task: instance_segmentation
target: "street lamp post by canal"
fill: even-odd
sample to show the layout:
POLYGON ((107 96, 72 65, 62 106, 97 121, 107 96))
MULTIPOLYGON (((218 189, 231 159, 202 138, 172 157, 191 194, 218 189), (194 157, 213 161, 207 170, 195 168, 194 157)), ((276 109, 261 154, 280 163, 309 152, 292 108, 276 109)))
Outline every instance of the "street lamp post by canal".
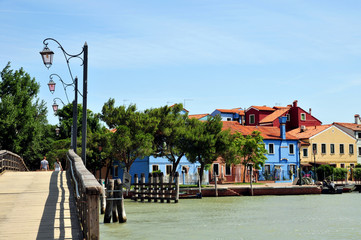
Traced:
MULTIPOLYGON (((77 76, 72 83, 65 83, 59 75, 55 74, 51 74, 50 76, 50 80, 48 84, 50 92, 53 94, 55 92, 55 88, 56 84, 53 80, 54 76, 58 77, 59 80, 62 84, 69 104, 69 99, 67 93, 66 88, 70 86, 74 87, 75 97, 74 95, 73 108, 73 122, 71 136, 72 136, 71 143, 71 148, 75 151, 73 152, 77 153, 77 144, 76 146, 77 140, 77 118, 78 112, 77 107, 78 99, 77 101, 78 92, 82 97, 82 95, 78 90, 78 80, 77 76)), ((54 104, 53 107, 54 112, 56 112, 54 109, 54 104)))
MULTIPOLYGON (((81 52, 78 54, 73 55, 66 52, 60 43, 56 40, 52 38, 47 38, 43 40, 44 48, 40 53, 42 57, 44 65, 49 69, 53 62, 53 58, 54 52, 48 48, 48 41, 53 41, 58 44, 64 55, 68 68, 71 78, 73 82, 75 81, 72 74, 69 64, 69 60, 73 58, 78 58, 82 60, 83 70, 83 95, 82 93, 83 101, 83 105, 82 128, 82 158, 86 167, 86 148, 87 126, 87 91, 88 59, 88 46, 86 41, 81 52)), ((74 130, 73 135, 77 134, 74 130)), ((76 141, 74 144, 76 145, 76 141)))
POLYGON ((302 146, 300 139, 298 142, 298 147, 299 153, 298 151, 299 159, 299 185, 302 185, 302 174, 301 159, 301 144, 302 146))

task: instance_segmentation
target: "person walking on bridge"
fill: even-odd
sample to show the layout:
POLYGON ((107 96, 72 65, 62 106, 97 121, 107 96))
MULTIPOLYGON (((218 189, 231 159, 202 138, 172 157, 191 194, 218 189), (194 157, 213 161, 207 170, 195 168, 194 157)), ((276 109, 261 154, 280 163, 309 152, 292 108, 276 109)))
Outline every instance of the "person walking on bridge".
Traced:
POLYGON ((49 164, 47 160, 46 161, 46 156, 44 156, 44 158, 41 162, 40 166, 40 170, 45 171, 49 170, 49 164))
POLYGON ((54 168, 55 166, 54 170, 57 171, 63 171, 61 164, 58 158, 56 158, 56 162, 54 164, 54 168))

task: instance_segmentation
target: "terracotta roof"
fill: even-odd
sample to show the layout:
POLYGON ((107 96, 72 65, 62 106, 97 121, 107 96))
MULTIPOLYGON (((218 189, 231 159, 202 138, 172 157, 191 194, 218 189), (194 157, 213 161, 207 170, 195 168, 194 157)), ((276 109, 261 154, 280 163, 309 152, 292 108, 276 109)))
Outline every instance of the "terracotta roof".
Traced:
POLYGON ((281 108, 274 111, 274 112, 269 115, 268 115, 259 122, 261 123, 265 123, 272 122, 277 119, 277 118, 281 116, 289 110, 289 108, 281 108))
POLYGON ((287 133, 289 133, 299 138, 300 139, 307 139, 311 137, 332 126, 332 124, 326 124, 328 125, 313 126, 307 127, 302 131, 301 132, 301 128, 297 128, 292 130, 287 133))
POLYGON ((354 131, 361 131, 361 124, 349 123, 343 123, 335 122, 332 124, 337 124, 346 128, 350 129, 354 131))
POLYGON ((270 107, 264 106, 252 106, 250 107, 254 108, 258 110, 269 111, 274 111, 276 110, 270 107))
POLYGON ((208 114, 191 114, 193 115, 188 115, 189 118, 193 118, 200 119, 204 117, 210 115, 208 114))
MULTIPOLYGON (((244 135, 248 135, 252 134, 253 131, 259 131, 264 139, 281 139, 280 134, 280 128, 276 127, 256 126, 244 126, 237 122, 225 121, 223 123, 223 130, 225 130, 230 129, 231 133, 241 132, 244 135)), ((299 139, 295 136, 287 132, 286 135, 286 139, 291 140, 295 140, 299 139)))
POLYGON ((240 115, 244 115, 244 110, 242 110, 239 108, 236 108, 232 109, 215 109, 223 113, 238 113, 240 115))

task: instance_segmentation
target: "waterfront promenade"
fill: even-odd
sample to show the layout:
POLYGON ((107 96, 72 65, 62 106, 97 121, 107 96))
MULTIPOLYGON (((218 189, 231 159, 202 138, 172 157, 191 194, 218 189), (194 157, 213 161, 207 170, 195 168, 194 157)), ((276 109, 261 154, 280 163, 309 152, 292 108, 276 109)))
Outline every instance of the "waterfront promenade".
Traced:
POLYGON ((59 172, 41 171, 35 172, 6 172, 0 176, 0 239, 81 239, 81 232, 78 220, 75 206, 73 193, 68 189, 72 187, 65 171, 59 172))

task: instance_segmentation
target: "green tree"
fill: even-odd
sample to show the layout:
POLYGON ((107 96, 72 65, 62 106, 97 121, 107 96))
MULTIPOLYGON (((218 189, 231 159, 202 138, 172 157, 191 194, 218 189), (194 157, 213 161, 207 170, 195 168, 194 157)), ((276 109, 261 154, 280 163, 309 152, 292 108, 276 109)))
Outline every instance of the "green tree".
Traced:
MULTIPOLYGON (((263 143, 263 138, 259 131, 255 131, 250 135, 243 136, 240 132, 235 134, 235 138, 233 142, 233 146, 234 146, 237 152, 237 157, 238 161, 236 161, 244 166, 244 172, 243 176, 245 176, 247 167, 248 164, 253 164, 256 169, 260 169, 264 164, 266 160, 265 153, 266 155, 266 150, 263 143)), ((242 182, 245 182, 245 177, 244 177, 242 182)))
POLYGON ((157 123, 156 132, 155 130, 153 145, 154 143, 154 150, 153 157, 164 157, 168 159, 172 164, 172 175, 174 175, 177 169, 179 163, 181 159, 185 154, 185 147, 187 143, 185 137, 188 130, 188 125, 185 123, 188 119, 188 114, 182 114, 183 104, 176 104, 170 107, 168 106, 147 110, 144 112, 152 118, 155 118, 157 123))
POLYGON ((347 173, 347 169, 343 168, 335 168, 333 169, 334 179, 337 181, 341 181, 345 180, 346 175, 347 173))
POLYGON ((206 167, 211 164, 220 156, 225 156, 230 153, 229 148, 231 146, 230 141, 231 137, 228 131, 222 131, 222 124, 220 116, 214 117, 209 117, 207 121, 200 121, 197 119, 191 119, 188 121, 189 129, 186 136, 187 142, 186 152, 186 156, 189 161, 193 163, 197 162, 200 163, 200 179, 204 178, 203 177, 203 173, 206 167))
POLYGON ((107 124, 110 129, 115 129, 115 131, 110 138, 113 158, 118 159, 123 162, 127 171, 129 171, 135 159, 151 155, 153 152, 153 137, 157 123, 155 118, 151 118, 147 113, 137 111, 136 106, 132 104, 127 107, 123 106, 115 107, 114 104, 115 103, 114 99, 108 99, 110 100, 103 105, 101 119, 107 124))
POLYGON ((46 129, 47 121, 46 116, 47 112, 44 101, 40 101, 37 97, 40 85, 27 73, 21 68, 15 71, 10 69, 10 63, 1 71, 0 94, 0 143, 1 149, 5 149, 13 152, 23 157, 25 162, 31 170, 39 168, 39 163, 44 152, 47 147, 44 138, 48 138, 46 129))

